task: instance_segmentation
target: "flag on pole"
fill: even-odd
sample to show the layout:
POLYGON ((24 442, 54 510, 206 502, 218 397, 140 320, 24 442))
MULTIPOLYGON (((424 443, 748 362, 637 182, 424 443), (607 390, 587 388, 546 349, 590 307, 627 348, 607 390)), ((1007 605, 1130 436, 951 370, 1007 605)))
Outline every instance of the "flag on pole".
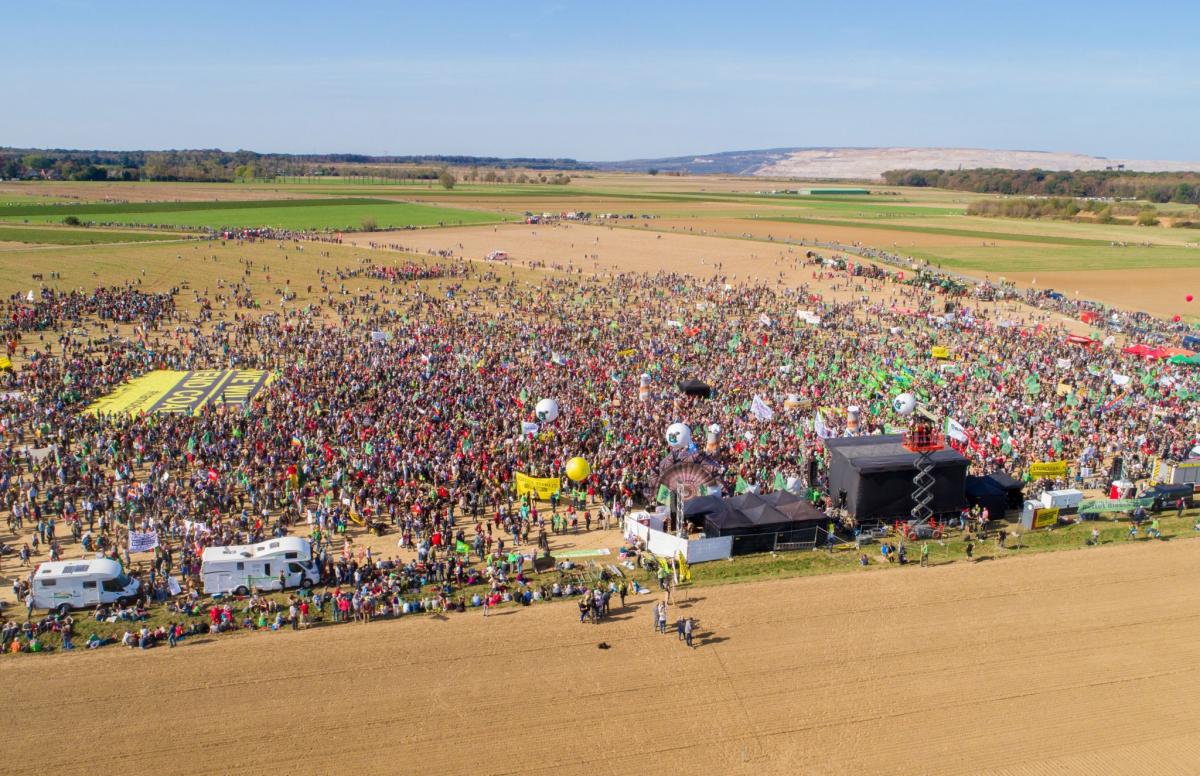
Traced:
POLYGON ((814 430, 818 438, 825 439, 831 438, 835 435, 833 431, 826 426, 821 412, 818 408, 815 413, 813 424, 814 430))
POLYGON ((656 496, 657 503, 662 504, 669 504, 671 493, 669 489, 664 485, 660 483, 656 496))
POLYGON ((679 580, 681 583, 686 582, 691 582, 692 578, 689 566, 682 550, 679 550, 677 558, 677 563, 679 580))
POLYGON ((944 431, 945 435, 957 441, 966 443, 969 439, 965 427, 950 417, 946 418, 944 431))
POLYGON ((755 395, 753 398, 750 409, 757 420, 765 422, 772 420, 775 414, 774 410, 765 403, 761 396, 755 395))

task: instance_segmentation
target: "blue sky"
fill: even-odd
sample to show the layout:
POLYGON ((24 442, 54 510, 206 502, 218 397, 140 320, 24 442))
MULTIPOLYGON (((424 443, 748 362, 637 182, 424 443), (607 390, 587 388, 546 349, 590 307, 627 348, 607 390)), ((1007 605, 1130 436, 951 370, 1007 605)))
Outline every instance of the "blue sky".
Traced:
POLYGON ((1199 4, 1159 2, 1149 11, 1127 2, 972 1, 944 2, 486 2, 148 2, 41 0, 5 4, 5 42, 0 48, 0 145, 121 149, 211 147, 265 151, 556 156, 603 160, 789 146, 953 146, 1070 151, 1125 158, 1193 160, 1200 158, 1199 4))

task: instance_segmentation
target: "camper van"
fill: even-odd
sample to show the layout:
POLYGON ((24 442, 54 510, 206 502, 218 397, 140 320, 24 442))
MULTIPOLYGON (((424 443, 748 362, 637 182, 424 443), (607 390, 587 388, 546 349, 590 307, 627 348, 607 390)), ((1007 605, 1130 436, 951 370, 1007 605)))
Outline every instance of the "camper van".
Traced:
POLYGON ((227 546, 206 548, 202 554, 201 572, 203 580, 203 589, 206 594, 226 593, 247 594, 252 590, 270 591, 293 587, 311 587, 320 581, 319 567, 312 557, 311 545, 308 540, 296 537, 284 537, 249 545, 227 546), (284 578, 284 585, 279 584, 281 572, 284 578))
POLYGON ((123 603, 137 597, 140 583, 124 573, 119 562, 109 559, 84 560, 46 562, 39 565, 33 577, 32 592, 35 607, 55 611, 64 616, 70 609, 111 603, 123 603))

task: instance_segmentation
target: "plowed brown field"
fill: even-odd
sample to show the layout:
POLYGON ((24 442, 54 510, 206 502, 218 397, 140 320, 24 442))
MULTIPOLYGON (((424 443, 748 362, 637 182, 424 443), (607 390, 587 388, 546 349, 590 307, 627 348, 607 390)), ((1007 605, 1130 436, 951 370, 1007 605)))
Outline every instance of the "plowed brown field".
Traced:
POLYGON ((601 626, 579 625, 571 603, 507 610, 486 620, 477 613, 338 626, 305 632, 199 638, 178 648, 138 652, 112 646, 97 652, 0 659, 6 764, 25 762, 46 773, 157 772, 618 774, 623 773, 799 773, 1192 774, 1200 772, 1200 615, 1200 543, 1178 541, 1113 547, 925 569, 914 568, 697 589, 684 611, 699 619, 700 646, 693 651, 651 630, 649 595, 601 626))

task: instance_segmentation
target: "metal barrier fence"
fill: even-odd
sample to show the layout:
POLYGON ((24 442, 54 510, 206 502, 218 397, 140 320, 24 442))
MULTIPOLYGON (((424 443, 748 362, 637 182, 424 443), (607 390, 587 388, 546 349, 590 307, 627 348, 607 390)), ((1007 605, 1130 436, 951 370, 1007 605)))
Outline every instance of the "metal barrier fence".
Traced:
MULTIPOLYGON (((848 536, 830 532, 824 528, 815 526, 792 531, 738 536, 733 537, 733 555, 766 552, 796 551, 832 548, 844 545, 854 545, 857 539, 852 535, 848 536)), ((880 540, 889 535, 891 528, 889 524, 880 522, 859 525, 859 543, 868 544, 880 540)))

